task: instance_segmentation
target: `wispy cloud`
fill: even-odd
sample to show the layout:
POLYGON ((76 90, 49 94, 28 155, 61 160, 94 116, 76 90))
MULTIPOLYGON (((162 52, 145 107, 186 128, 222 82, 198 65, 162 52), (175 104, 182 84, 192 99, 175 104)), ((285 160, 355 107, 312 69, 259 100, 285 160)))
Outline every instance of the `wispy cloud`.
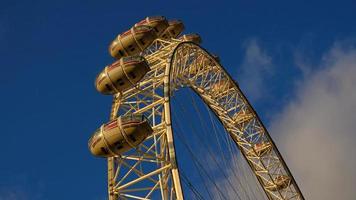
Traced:
MULTIPOLYGON (((354 126, 356 122, 356 46, 348 45, 344 43, 337 43, 320 59, 314 55, 309 59, 304 57, 301 51, 294 64, 304 73, 302 77, 291 77, 299 83, 292 90, 294 98, 286 104, 282 112, 272 119, 270 131, 275 139, 277 145, 300 186, 302 191, 307 199, 321 200, 336 199, 355 199, 356 195, 354 188, 356 184, 356 155, 356 150, 353 145, 356 140, 356 134, 354 126)), ((246 53, 243 65, 243 74, 238 76, 245 79, 239 83, 244 85, 243 90, 249 93, 248 98, 260 99, 265 98, 263 91, 267 90, 264 85, 277 66, 273 66, 272 57, 263 50, 256 40, 252 40, 246 43, 246 53)), ((236 186, 238 193, 242 195, 242 199, 262 199, 263 197, 253 198, 253 194, 262 194, 256 187, 256 179, 248 167, 240 167, 244 164, 239 157, 238 164, 234 163, 232 157, 229 162, 224 163, 224 173, 232 179, 228 180, 223 176, 217 178, 217 183, 221 188, 225 188, 224 193, 227 197, 236 199, 236 194, 231 188, 231 183, 236 186), (234 178, 235 174, 246 187, 241 187, 239 182, 234 178)), ((208 159, 204 157, 206 163, 215 163, 208 159)), ((214 192, 215 197, 218 198, 218 193, 214 192)))
POLYGON ((39 197, 37 193, 35 196, 33 194, 29 194, 24 188, 20 187, 8 187, 8 186, 0 189, 0 200, 26 200, 35 199, 39 199, 39 197))
POLYGON ((0 200, 24 200, 28 199, 27 197, 24 193, 17 191, 5 191, 7 192, 2 192, 0 195, 0 200))
MULTIPOLYGON (((228 175, 228 179, 221 177, 217 181, 219 187, 223 188, 227 188, 225 195, 228 199, 255 199, 262 200, 267 199, 255 176, 245 160, 240 153, 235 152, 234 156, 224 165, 224 173, 228 175), (231 190, 231 186, 235 187, 235 191, 231 190), (236 191, 238 192, 239 198, 236 195, 236 191)), ((219 199, 217 192, 214 199, 219 199)))
POLYGON ((273 120, 271 129, 284 156, 307 199, 321 200, 336 199, 355 199, 356 195, 355 187, 356 183, 356 173, 354 170, 356 167, 356 149, 354 148, 356 139, 356 132, 354 127, 356 122, 356 48, 338 43, 323 57, 320 66, 315 67, 319 70, 306 69, 307 64, 301 67, 309 73, 305 73, 305 77, 296 94, 296 98, 288 104, 281 114, 273 120))
POLYGON ((241 74, 238 74, 239 80, 240 85, 247 95, 251 101, 255 101, 261 97, 266 94, 266 88, 264 84, 265 80, 273 73, 272 57, 267 54, 265 50, 262 49, 257 39, 249 39, 244 43, 245 50, 245 54, 243 62, 241 66, 241 74))
POLYGON ((45 198, 44 197, 44 193, 45 185, 42 181, 30 179, 29 175, 21 174, 12 174, 10 175, 11 179, 9 180, 4 179, 0 180, 0 200, 38 200, 47 199, 45 198))

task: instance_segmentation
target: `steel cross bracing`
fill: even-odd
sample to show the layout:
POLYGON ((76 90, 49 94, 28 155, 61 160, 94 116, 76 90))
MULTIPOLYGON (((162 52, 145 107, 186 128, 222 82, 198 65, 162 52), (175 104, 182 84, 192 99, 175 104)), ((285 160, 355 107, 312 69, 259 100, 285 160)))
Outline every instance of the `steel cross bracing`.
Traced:
POLYGON ((150 65, 151 69, 142 81, 138 83, 136 87, 115 96, 112 107, 111 118, 115 118, 118 115, 125 115, 133 113, 141 113, 146 115, 151 123, 154 133, 135 149, 124 154, 108 159, 108 184, 110 200, 123 199, 183 199, 178 167, 176 163, 172 129, 171 125, 170 98, 175 91, 181 87, 190 87, 197 93, 216 115, 241 151, 269 199, 304 199, 289 170, 262 123, 253 109, 236 84, 216 60, 198 45, 174 39, 168 41, 157 39, 143 54, 150 65), (282 175, 289 177, 288 185, 282 189, 276 190, 276 177, 282 175), (272 145, 271 149, 262 155, 257 153, 253 145, 263 143, 268 143, 272 145))

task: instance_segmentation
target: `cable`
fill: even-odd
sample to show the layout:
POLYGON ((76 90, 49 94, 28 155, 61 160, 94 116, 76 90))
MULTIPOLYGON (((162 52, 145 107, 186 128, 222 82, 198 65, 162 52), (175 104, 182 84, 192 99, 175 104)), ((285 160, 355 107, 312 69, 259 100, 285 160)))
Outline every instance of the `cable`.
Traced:
MULTIPOLYGON (((237 191, 235 187, 233 187, 231 182, 227 175, 224 172, 224 171, 217 161, 215 157, 214 157, 209 145, 206 144, 202 138, 201 137, 198 141, 202 143, 203 143, 204 146, 207 147, 208 153, 215 163, 221 172, 222 174, 228 182, 229 185, 232 189, 238 198, 238 199, 242 199, 241 198, 237 191)), ((200 121, 200 125, 201 123, 202 127, 204 127, 202 122, 202 118, 200 114, 200 111, 196 108, 196 104, 193 98, 191 98, 193 102, 193 106, 198 115, 200 121)), ((182 105, 178 100, 181 110, 185 112, 186 112, 185 108, 182 105)), ((193 134, 196 134, 196 130, 195 132, 194 127, 192 127, 193 131, 193 134)), ((199 139, 199 136, 198 137, 199 139)))
MULTIPOLYGON (((216 198, 213 198, 210 190, 209 190, 207 185, 205 181, 204 180, 202 173, 199 169, 200 166, 196 163, 198 162, 194 162, 193 163, 198 172, 199 175, 203 182, 205 189, 206 190, 208 195, 210 199, 214 200, 216 198)), ((193 162, 194 161, 194 155, 192 156, 193 155, 189 155, 193 158, 193 162)), ((180 129, 180 126, 177 124, 178 129, 180 129)), ((221 199, 220 193, 219 195, 219 199, 221 199)), ((176 118, 175 114, 176 113, 173 114, 176 118)), ((176 130, 175 133, 176 131, 178 135, 178 133, 176 130)), ((182 138, 177 138, 180 139, 182 138)))
MULTIPOLYGON (((222 150, 221 145, 219 141, 218 136, 216 125, 213 120, 211 111, 206 104, 205 107, 209 115, 210 121, 213 126, 213 130, 215 134, 217 141, 219 145, 219 148, 223 158, 226 160, 225 154, 222 153, 222 150)), ((245 193, 245 194, 249 200, 251 199, 248 194, 244 186, 241 182, 236 173, 235 170, 231 170, 240 187, 242 188, 245 193)), ((228 149, 230 154, 233 161, 234 163, 235 161, 235 156, 233 156, 232 151, 230 148, 226 148, 228 149)), ((223 135, 225 135, 226 142, 231 140, 226 139, 228 138, 226 137, 231 137, 225 131, 225 129, 224 128, 223 135)), ((255 195, 253 199, 257 199, 255 195)), ((226 162, 225 165, 226 166, 228 166, 226 162)))
POLYGON ((189 180, 182 171, 181 174, 181 175, 183 179, 182 179, 185 184, 189 187, 196 196, 197 197, 199 197, 197 198, 201 200, 205 199, 203 197, 198 191, 192 184, 189 180))
POLYGON ((193 159, 198 165, 202 170, 208 178, 213 184, 224 199, 227 199, 220 189, 209 175, 202 165, 194 155, 193 151, 192 151, 189 146, 185 141, 184 143, 184 138, 181 138, 180 136, 180 138, 182 142, 189 152, 193 159))

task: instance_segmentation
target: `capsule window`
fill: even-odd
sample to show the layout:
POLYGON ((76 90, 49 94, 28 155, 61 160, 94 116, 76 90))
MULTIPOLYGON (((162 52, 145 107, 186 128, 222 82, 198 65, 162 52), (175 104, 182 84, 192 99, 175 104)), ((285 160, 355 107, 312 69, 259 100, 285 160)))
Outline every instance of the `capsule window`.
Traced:
POLYGON ((105 85, 105 86, 108 91, 112 91, 112 89, 110 85, 106 84, 105 85))
POLYGON ((122 50, 120 50, 118 51, 121 56, 124 56, 124 54, 122 50))
POLYGON ((129 48, 132 53, 135 49, 135 47, 133 45, 129 45, 128 48, 128 50, 129 48))
POLYGON ((140 43, 143 45, 145 45, 145 43, 143 39, 139 39, 140 43))
POLYGON ((121 86, 125 84, 125 83, 120 77, 116 82, 117 84, 121 86))
POLYGON ((129 72, 129 76, 133 79, 137 78, 135 77, 137 76, 133 73, 135 72, 129 72))
POLYGON ((102 147, 101 146, 101 151, 105 154, 109 154, 108 150, 106 148, 102 147))
POLYGON ((114 143, 114 146, 117 147, 115 148, 119 150, 123 148, 123 143, 121 141, 117 141, 119 142, 114 143))
POLYGON ((129 135, 129 138, 134 142, 138 141, 137 140, 133 135, 129 135))

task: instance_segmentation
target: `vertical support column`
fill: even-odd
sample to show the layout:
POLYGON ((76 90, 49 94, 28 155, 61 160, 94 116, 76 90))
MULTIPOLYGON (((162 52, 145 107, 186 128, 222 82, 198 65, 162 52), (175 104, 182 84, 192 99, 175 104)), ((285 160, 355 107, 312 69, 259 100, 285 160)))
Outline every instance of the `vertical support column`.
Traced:
MULTIPOLYGON (((115 182, 115 178, 114 180, 116 170, 115 169, 115 162, 114 157, 110 157, 107 159, 108 171, 108 192, 109 200, 117 200, 119 195, 115 194, 114 188, 115 182)), ((117 112, 120 105, 120 101, 121 95, 119 92, 116 96, 114 96, 111 110, 110 115, 110 121, 114 119, 117 115, 117 112)))
POLYGON ((118 198, 118 197, 114 192, 114 186, 115 182, 114 178, 115 174, 114 169, 114 159, 115 158, 111 157, 107 159, 108 169, 108 190, 109 200, 117 200, 118 198))
POLYGON ((167 142, 169 153, 170 161, 172 165, 172 169, 171 170, 174 187, 176 196, 178 200, 183 200, 183 194, 181 186, 178 168, 175 153, 173 138, 173 133, 171 123, 170 101, 170 62, 166 62, 166 66, 164 78, 164 117, 166 128, 167 142))

